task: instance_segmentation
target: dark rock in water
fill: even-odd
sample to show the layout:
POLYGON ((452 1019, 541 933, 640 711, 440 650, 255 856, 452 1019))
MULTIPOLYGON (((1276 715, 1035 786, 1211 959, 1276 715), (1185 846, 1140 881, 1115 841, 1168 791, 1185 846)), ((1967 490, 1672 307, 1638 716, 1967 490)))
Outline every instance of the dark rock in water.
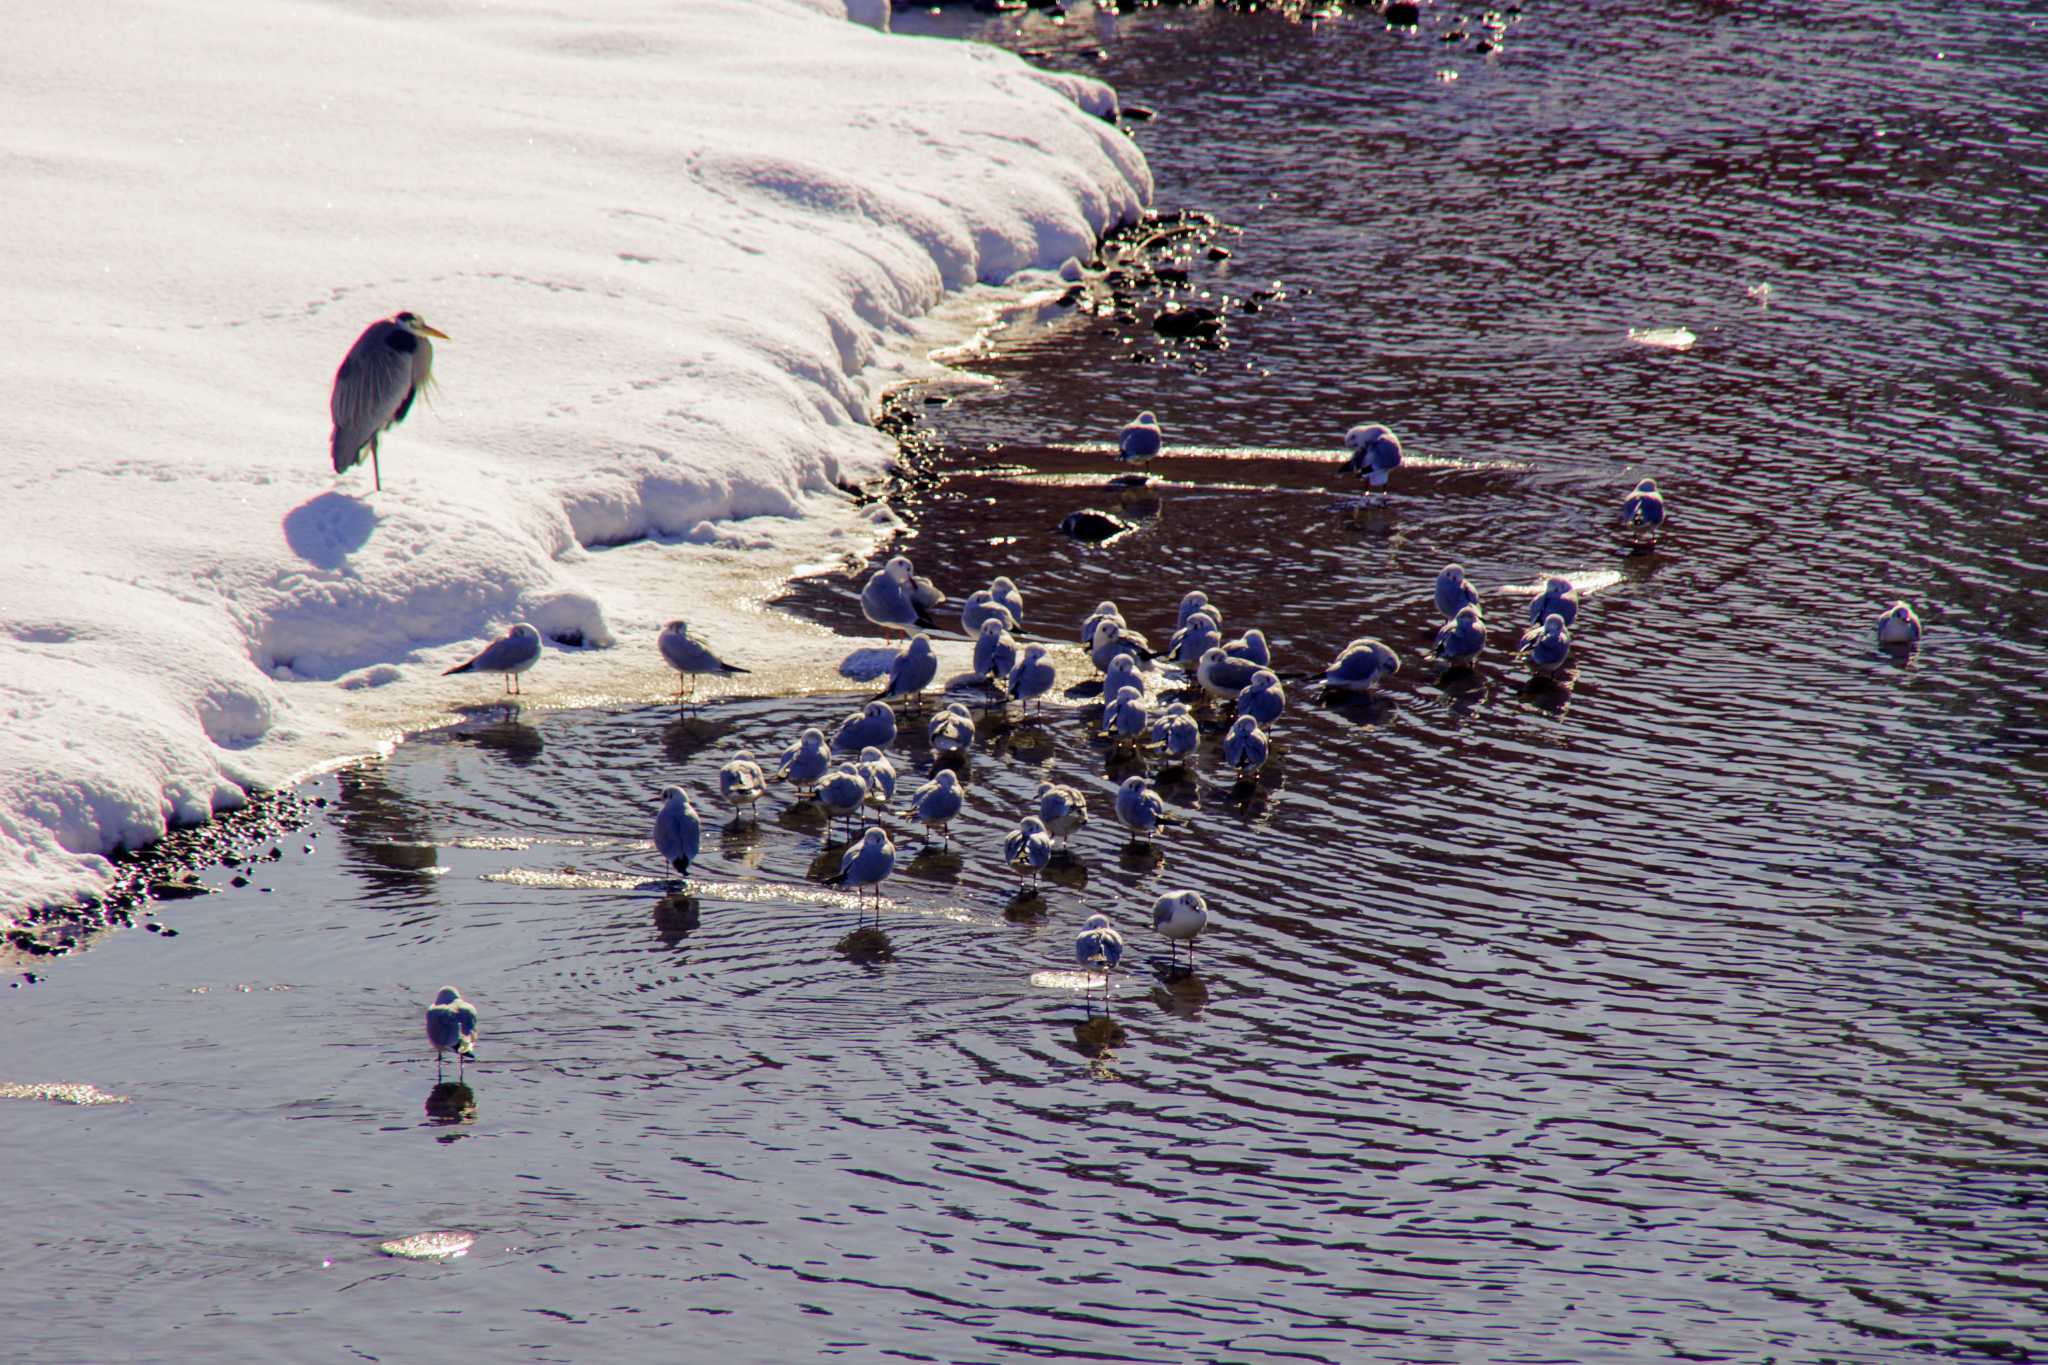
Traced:
POLYGON ((1148 121, 1156 117, 1155 111, 1148 107, 1141 105, 1125 105, 1122 112, 1125 118, 1131 121, 1148 121))
POLYGON ((200 882, 189 872, 172 879, 162 879, 151 882, 147 887, 149 897, 156 900, 183 899, 212 894, 212 888, 200 882))
POLYGON ((1111 514, 1095 509, 1083 509, 1067 515, 1058 526, 1059 531, 1083 542, 1095 544, 1105 543, 1134 529, 1131 524, 1111 514))
POLYGON ((1155 280, 1177 285, 1187 285, 1189 277, 1186 270, 1175 267, 1160 267, 1154 273, 1155 280))
POLYGON ((1412 0, 1390 0, 1384 13, 1389 25, 1413 27, 1419 23, 1420 5, 1412 0))
POLYGON ((1224 247, 1213 245, 1207 249, 1207 258, 1212 261, 1221 261, 1231 258, 1232 252, 1224 247))
POLYGON ((1178 339, 1213 338, 1223 327, 1221 314, 1203 306, 1171 309, 1159 315, 1153 322, 1154 331, 1161 335, 1178 339))
POLYGON ((1057 301, 1058 306, 1065 307, 1074 307, 1087 294, 1086 286, 1077 282, 1068 288, 1057 301))
POLYGON ((1501 49, 1497 44, 1481 39, 1473 47, 1474 52, 1482 55, 1497 52, 1501 49))

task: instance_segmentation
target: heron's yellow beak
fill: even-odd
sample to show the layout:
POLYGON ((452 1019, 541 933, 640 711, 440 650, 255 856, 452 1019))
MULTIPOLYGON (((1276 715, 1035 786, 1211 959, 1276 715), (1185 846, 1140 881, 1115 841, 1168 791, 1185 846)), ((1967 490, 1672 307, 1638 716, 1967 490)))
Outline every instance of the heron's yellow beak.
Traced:
POLYGON ((447 334, 432 326, 423 322, 415 321, 414 326, 415 330, 430 336, 442 339, 450 339, 447 334))

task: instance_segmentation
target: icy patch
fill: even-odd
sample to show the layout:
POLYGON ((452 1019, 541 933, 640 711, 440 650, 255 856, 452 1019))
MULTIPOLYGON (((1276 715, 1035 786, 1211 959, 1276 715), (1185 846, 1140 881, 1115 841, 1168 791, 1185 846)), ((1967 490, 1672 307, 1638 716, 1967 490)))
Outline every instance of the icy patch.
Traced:
POLYGON ((473 1248, 476 1238, 470 1232, 436 1231, 415 1234, 381 1243, 378 1249, 383 1255, 403 1259, 428 1261, 456 1259, 465 1255, 473 1248))
POLYGON ((1627 337, 1630 342, 1650 348, 1678 351, 1689 350, 1697 341, 1696 335, 1684 326, 1639 330, 1632 328, 1628 329, 1627 337))
POLYGON ((41 1083, 20 1083, 0 1082, 0 1099, 18 1099, 39 1100, 85 1106, 130 1103, 129 1097, 104 1092, 88 1083, 45 1082, 41 1083))

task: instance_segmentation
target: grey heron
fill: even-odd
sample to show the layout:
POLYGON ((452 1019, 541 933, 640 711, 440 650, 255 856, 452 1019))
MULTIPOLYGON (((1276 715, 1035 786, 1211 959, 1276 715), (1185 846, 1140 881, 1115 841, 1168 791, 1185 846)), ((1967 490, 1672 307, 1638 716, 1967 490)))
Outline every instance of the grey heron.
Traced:
POLYGON ((404 419, 417 395, 431 380, 433 349, 429 338, 449 339, 414 313, 403 311, 369 326, 358 338, 336 372, 329 406, 334 426, 331 442, 333 470, 339 475, 358 464, 366 448, 371 458, 376 489, 381 490, 381 471, 377 461, 380 433, 404 419))

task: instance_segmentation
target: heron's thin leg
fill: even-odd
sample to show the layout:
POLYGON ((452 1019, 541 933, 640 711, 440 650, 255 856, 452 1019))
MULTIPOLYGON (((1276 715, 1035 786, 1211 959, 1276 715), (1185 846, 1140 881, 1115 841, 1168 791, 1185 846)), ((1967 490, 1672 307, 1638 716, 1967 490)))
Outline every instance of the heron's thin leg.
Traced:
POLYGON ((373 465, 373 477, 375 481, 375 489, 381 492, 381 470, 376 443, 372 441, 371 450, 373 465))

